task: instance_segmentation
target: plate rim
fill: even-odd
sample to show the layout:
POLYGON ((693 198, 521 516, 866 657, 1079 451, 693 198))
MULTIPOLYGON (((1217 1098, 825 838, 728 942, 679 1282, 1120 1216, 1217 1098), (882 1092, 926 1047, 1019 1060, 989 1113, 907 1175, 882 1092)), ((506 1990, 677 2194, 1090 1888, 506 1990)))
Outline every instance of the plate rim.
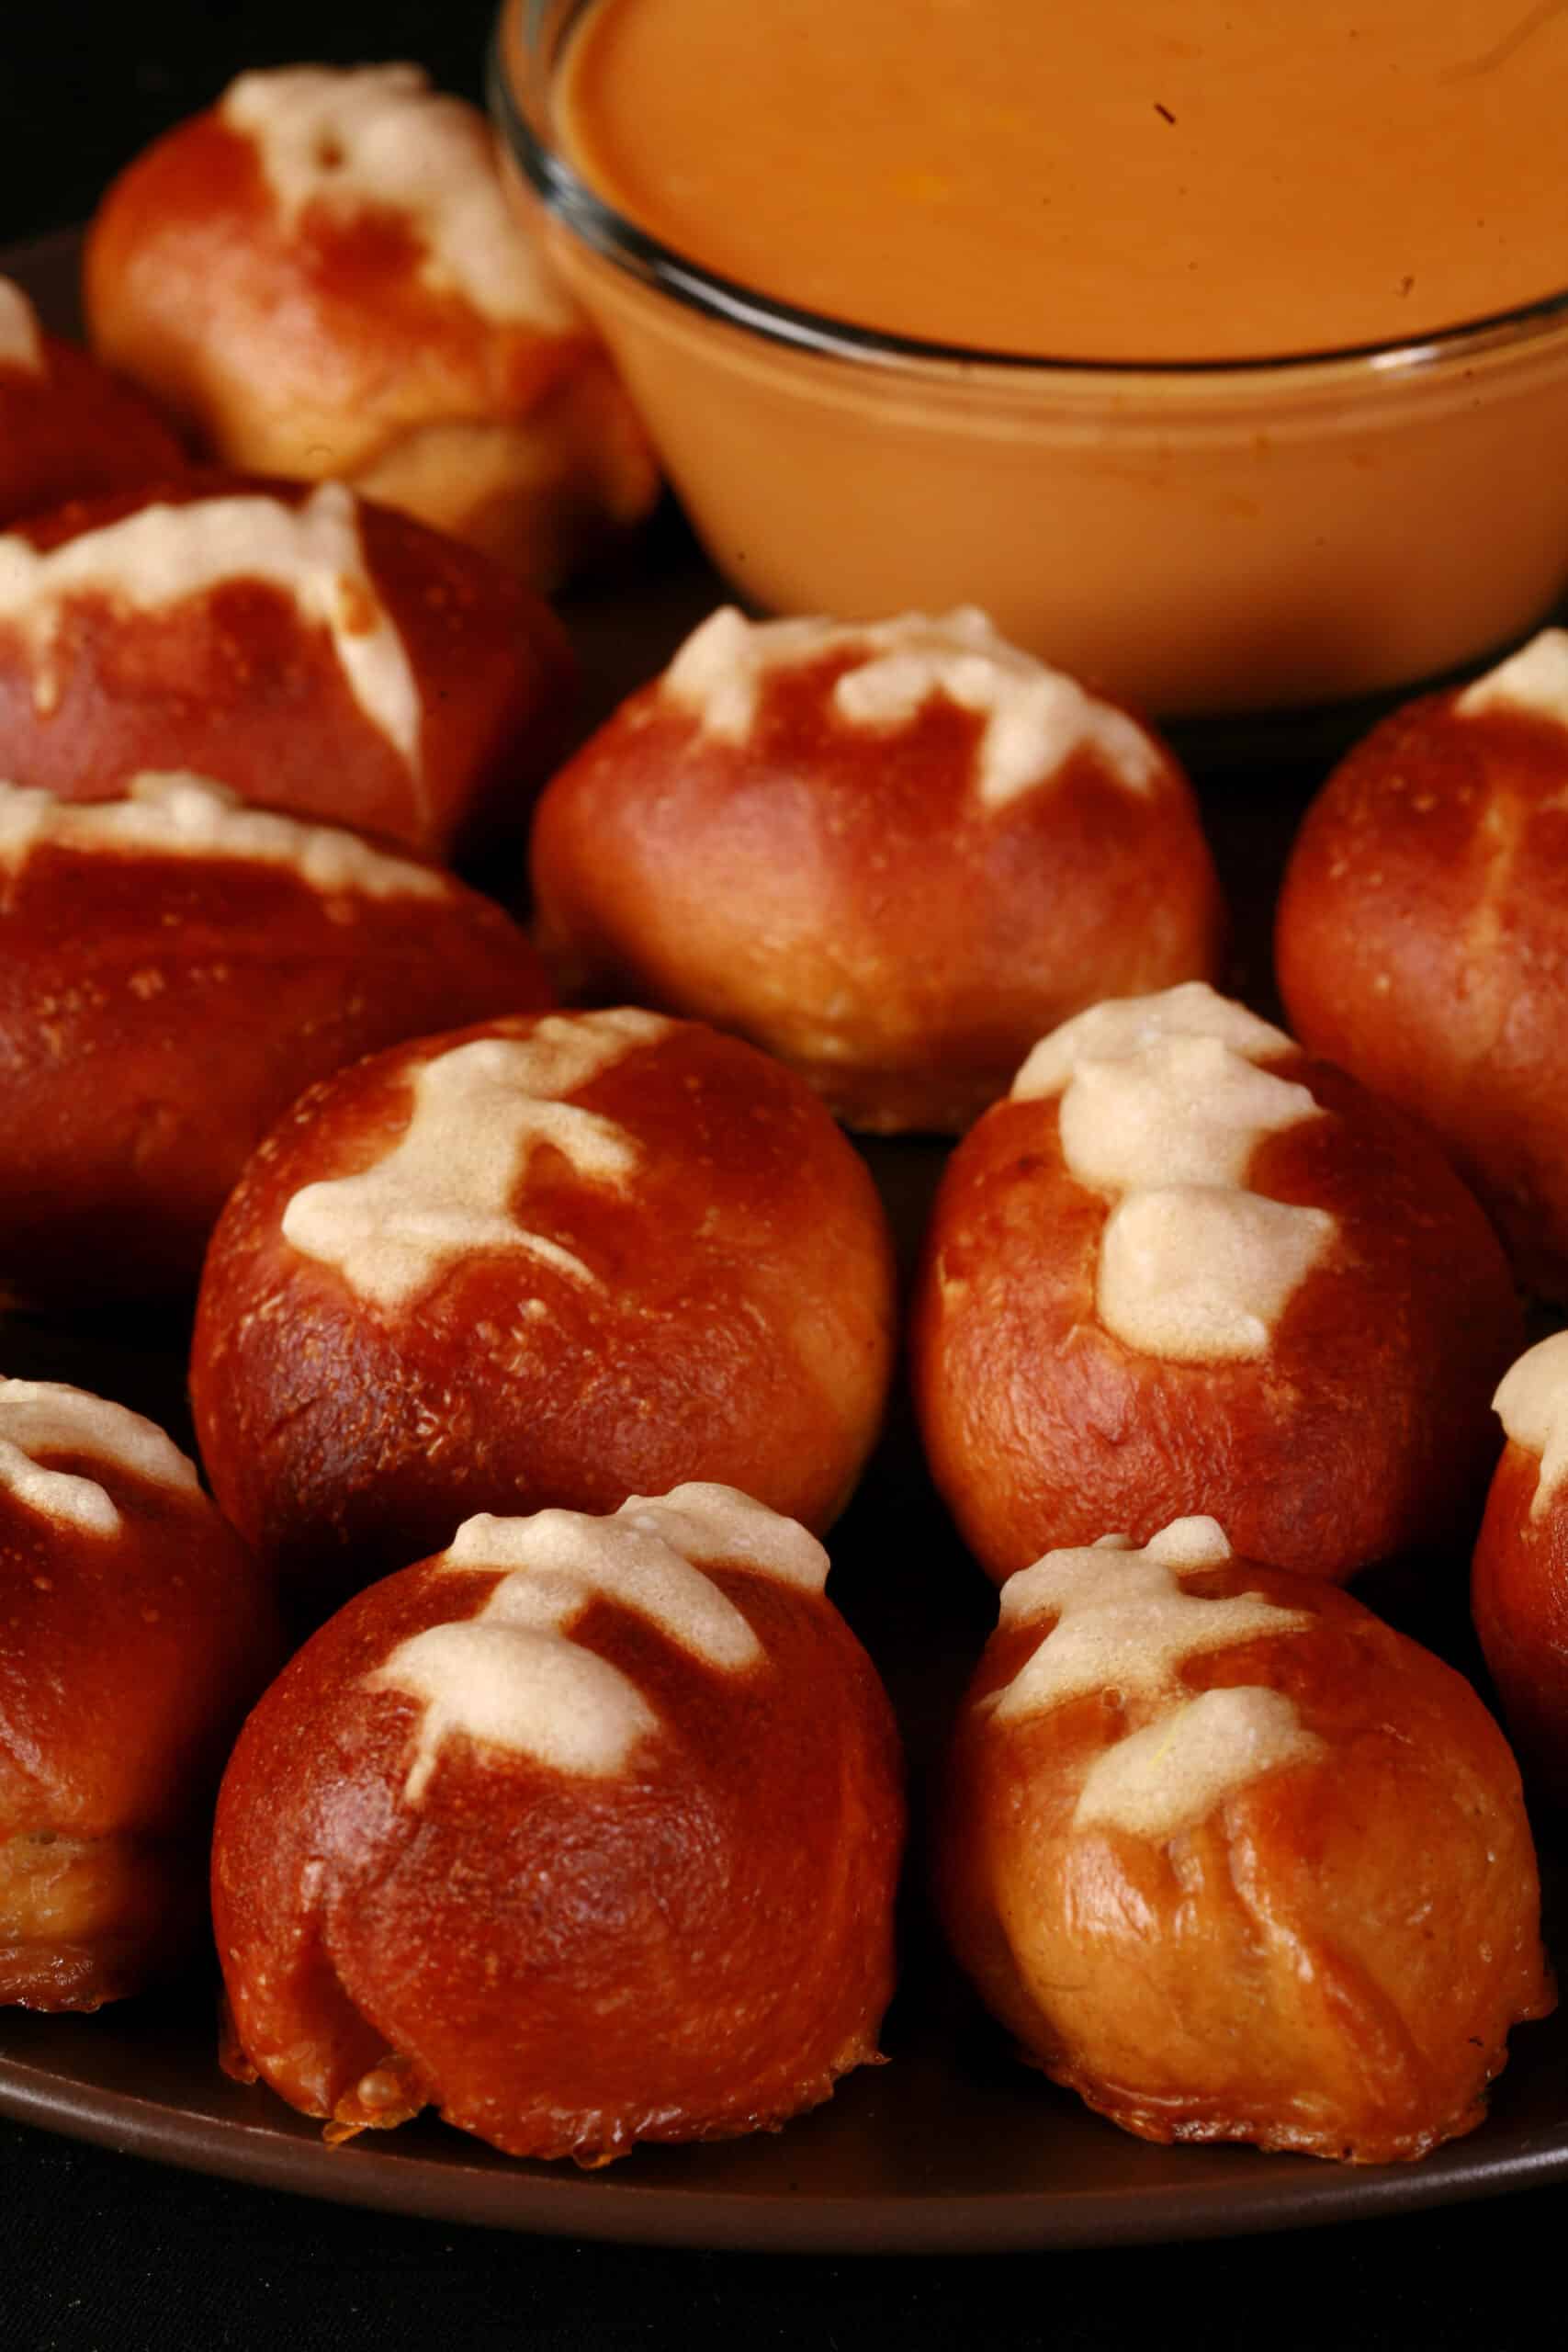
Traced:
MULTIPOLYGON (((0 2050, 0 2113, 12 2120, 185 2170, 341 2205, 518 2233, 695 2250, 885 2255, 1032 2252, 1220 2239, 1362 2220, 1527 2190, 1568 2178, 1568 2118, 1555 2132, 1521 2132, 1517 2144, 1498 2152, 1472 2135, 1450 2142, 1419 2162, 1361 2167, 1258 2154, 1258 2171, 1239 2197, 1234 2180, 1083 2189, 848 2194, 690 2187, 626 2175, 621 2166, 588 2175, 501 2156, 453 2132, 450 2155, 386 2138, 328 2150, 306 2118, 264 2115, 253 2123, 201 2113, 145 2091, 95 2084, 0 2050)), ((657 2165, 663 2151, 646 2149, 639 2161, 657 2165)))

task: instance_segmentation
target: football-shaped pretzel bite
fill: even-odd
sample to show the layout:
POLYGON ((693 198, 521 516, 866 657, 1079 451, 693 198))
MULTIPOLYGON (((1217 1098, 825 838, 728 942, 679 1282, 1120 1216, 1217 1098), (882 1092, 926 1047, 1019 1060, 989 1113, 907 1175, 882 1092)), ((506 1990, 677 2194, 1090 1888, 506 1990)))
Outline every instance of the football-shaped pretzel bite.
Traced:
POLYGON ((140 395, 82 350, 44 330, 28 296, 14 281, 0 276, 0 530, 24 514, 65 502, 179 474, 186 467, 186 456, 176 440, 140 395))
POLYGON ((450 1023, 543 1006, 550 994, 533 949, 498 908, 445 871, 346 832, 241 806, 226 789, 188 775, 134 778, 126 799, 83 805, 0 783, 0 1294, 33 1303, 89 1303, 192 1291, 217 1213, 252 1149, 307 1084, 366 1053, 450 1023))
POLYGON ((1143 1541, 1171 1519, 1209 1508, 1249 1557, 1333 1579, 1424 1543, 1449 1540, 1480 1501, 1495 1453, 1489 1395, 1520 1340, 1519 1311, 1506 1261, 1487 1219, 1426 1133, 1246 1010, 1197 983, 1149 999, 1106 1002, 1046 1037, 949 1162, 928 1235, 911 1340, 916 1392, 932 1471, 973 1550, 1001 1578, 1051 1545, 1089 1542, 1108 1524, 1143 1541))
POLYGON ((711 616, 658 679, 631 698, 552 781, 538 807, 530 851, 539 942, 566 994, 658 1004, 744 1035, 800 1070, 849 1125, 876 1131, 962 1129, 1005 1090, 1019 1061, 1041 1033, 1095 1000, 1215 974, 1223 925, 1217 883, 1190 789, 1168 752, 1142 725, 1003 640, 976 609, 933 618, 913 614, 870 625, 794 618, 752 624, 730 608, 711 616))
POLYGON ((298 1102, 249 1163, 215 1230, 199 1295, 190 1373, 203 1460, 224 1508, 316 1615, 344 1591, 439 1546, 476 1510, 613 1509, 631 1491, 658 1492, 688 1477, 721 1479, 819 1529, 841 1508, 876 1434, 889 1371, 895 1299, 886 1224, 866 1169, 801 1080, 741 1042, 644 1011, 513 1018, 395 1048, 336 1074, 298 1102))
POLYGON ((84 301, 96 348, 155 396, 209 453, 231 466, 301 478, 348 480, 367 495, 463 538, 543 586, 652 506, 659 481, 645 434, 604 351, 509 207, 492 136, 482 116, 406 63, 347 69, 305 66, 243 74, 213 107, 169 131, 113 183, 89 231, 84 301))
POLYGON ((345 1606, 299 1654, 249 1719, 224 1781, 214 1846, 213 1912, 241 2071, 257 2074, 294 2105, 344 2131, 393 2125, 426 2105, 510 2154, 602 2163, 640 2141, 715 2138, 775 2125, 828 2097, 840 2074, 876 2056, 876 2030, 892 1985, 892 1908, 903 1826, 897 1733, 874 1669, 822 1591, 827 1555, 807 1532, 723 1487, 687 1484, 660 1500, 635 1497, 606 1519, 563 1511, 467 1522, 445 1553, 379 1583, 345 1606))
POLYGON ((1184 1519, 1134 1548, 1122 1537, 1049 1554, 1003 1586, 999 1622, 960 1717, 945 1793, 939 1871, 943 1915, 959 1956, 1026 2056, 1123 2127, 1152 2141, 1232 2140, 1372 2164, 1414 2157, 1479 2122, 1512 2025, 1547 2013, 1554 2000, 1540 1940, 1539 1876, 1515 1764, 1502 1736, 1465 1679, 1333 1587, 1239 1560, 1213 1519, 1184 1519))
POLYGON ((83 801, 116 796, 135 773, 187 770, 223 781, 248 802, 387 836, 443 857, 524 825, 533 792, 556 752, 572 666, 558 625, 539 600, 475 551, 329 481, 318 487, 195 473, 177 485, 73 503, 0 535, 0 777, 83 801))
POLYGON ((1295 1031, 1310 1050, 1335 1061, 1430 1125, 1497 1224, 1523 1282, 1559 1300, 1568 1299, 1568 631, 1550 628, 1494 671, 1462 689, 1423 697, 1391 715, 1338 767, 1309 810, 1290 858, 1276 923, 1276 956, 1280 990, 1295 1031))
POLYGON ((1524 1353, 1500 1384, 1495 1402, 1507 1441, 1494 1476, 1472 1566, 1472 1596, 1475 1626, 1507 1725, 1532 1789, 1568 1807, 1568 1333, 1557 1333, 1524 1353))
POLYGON ((236 1728, 282 1655, 276 1607, 255 1564, 199 1488, 194 1467, 157 1426, 118 1405, 62 1385, 0 1379, 0 1999, 48 2010, 85 2010, 133 1992, 189 1957, 206 1927, 206 1868, 213 1795, 236 1728))

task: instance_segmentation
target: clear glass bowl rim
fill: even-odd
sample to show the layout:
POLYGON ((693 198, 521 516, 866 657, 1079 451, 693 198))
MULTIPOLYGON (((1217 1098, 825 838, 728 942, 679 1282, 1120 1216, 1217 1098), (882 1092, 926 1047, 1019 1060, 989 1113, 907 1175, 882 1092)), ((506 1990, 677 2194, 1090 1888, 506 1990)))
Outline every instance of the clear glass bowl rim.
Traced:
MULTIPOLYGON (((1208 360, 1115 360, 1005 352, 915 338, 865 327, 785 303, 706 268, 645 232, 591 189, 547 137, 514 86, 508 53, 513 41, 523 57, 539 61, 540 40, 562 15, 562 0, 502 0, 491 42, 486 87, 492 118, 523 175, 547 209, 603 258, 686 307, 775 344, 829 359, 950 376, 956 370, 1039 380, 1101 381, 1124 388, 1163 380, 1217 384, 1324 371, 1356 373, 1448 368, 1516 345, 1551 339, 1552 330, 1568 327, 1568 288, 1404 341, 1367 343, 1208 360)), ((592 0, 566 0, 566 31, 592 0)))

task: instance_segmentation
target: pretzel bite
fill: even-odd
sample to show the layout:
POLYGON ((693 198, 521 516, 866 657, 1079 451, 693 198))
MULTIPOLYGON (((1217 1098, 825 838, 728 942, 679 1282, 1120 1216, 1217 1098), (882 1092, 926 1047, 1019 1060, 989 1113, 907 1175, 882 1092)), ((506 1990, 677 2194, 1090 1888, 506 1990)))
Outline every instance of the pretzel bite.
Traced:
POLYGON ((972 1549, 998 1578, 1029 1563, 1048 1544, 1085 1544, 1109 1523, 1139 1540, 1206 1503, 1223 1517, 1238 1546, 1282 1569, 1337 1579, 1419 1544, 1447 1540, 1479 1502, 1495 1447, 1486 1403, 1522 1332, 1508 1268, 1488 1221, 1423 1130, 1235 1003, 1194 982, 1154 998, 1108 1002, 1075 1018, 1035 1047, 1012 1088, 956 1149, 938 1195, 918 1285, 911 1343, 916 1396, 932 1472, 972 1549))
POLYGON ((659 481, 645 434, 604 350, 507 206, 491 130, 475 108, 432 89, 418 67, 397 63, 344 70, 308 66, 242 74, 215 107, 167 133, 112 184, 89 231, 83 294, 92 339, 104 358, 142 384, 212 457, 240 468, 315 480, 329 476, 467 540, 543 586, 651 509, 659 481))
POLYGON ((22 288, 0 276, 0 529, 28 512, 51 508, 76 496, 88 496, 181 473, 186 461, 178 442, 142 398, 85 352, 45 331, 22 288))
POLYGON ((243 807, 224 788, 186 775, 135 778, 126 799, 82 806, 0 783, 0 1290, 13 1301, 91 1303, 193 1291, 212 1223, 252 1149, 306 1085, 364 1054, 446 1023, 546 1005, 550 993, 528 941, 497 907, 440 869, 384 850, 355 835, 243 807))
POLYGON ((1499 1227, 1521 1280, 1556 1300, 1568 1300, 1568 631, 1551 628, 1465 690, 1425 697, 1394 713, 1347 757, 1310 809, 1290 859, 1277 919, 1276 953, 1280 989, 1302 1041, 1428 1122, 1499 1227))
POLYGON ((542 603, 480 555, 329 481, 318 487, 198 473, 174 486, 73 503, 0 536, 0 776, 80 801, 114 797, 137 772, 186 769, 224 781, 246 801, 376 833, 441 856, 469 850, 487 834, 521 831, 536 787, 557 751, 570 691, 571 663, 560 628, 542 603))
POLYGON ((254 1564, 198 1487, 194 1466, 156 1426, 119 1406, 58 1384, 0 1379, 0 2000, 48 2010, 86 2010, 135 1991, 187 1957, 206 1924, 206 1859, 213 1793, 235 1728, 282 1655, 275 1606, 254 1564))
POLYGON ((1540 1939, 1538 1871, 1512 1755, 1464 1679, 1342 1592, 1236 1558, 1214 1520, 1189 1517, 1134 1548, 1123 1535, 1047 1555, 1003 1587, 999 1621, 959 1718, 939 1840, 939 1896, 949 1936, 982 1996, 1033 2063, 1127 2131, 1156 2142, 1230 2140, 1369 2164, 1416 2157, 1483 2120, 1484 2088, 1504 2064, 1508 2030, 1554 2006, 1540 1939))
POLYGON ((1508 1728, 1532 1786, 1561 1806, 1568 1806, 1568 1333, 1559 1333, 1531 1348, 1508 1371, 1494 1400, 1507 1440, 1493 1480, 1472 1566, 1472 1597, 1475 1626, 1508 1728))
POLYGON ((1005 642, 975 608, 858 626, 800 618, 753 625, 730 607, 717 611, 551 782, 536 811, 531 854, 540 945, 568 995, 652 1002, 742 1034, 795 1067, 852 1127, 960 1131, 998 1095, 1035 1037, 1089 1002, 1215 973, 1223 924, 1217 884, 1189 787, 1164 747, 1130 718, 1005 642))
POLYGON ((203 1459, 224 1510, 290 1583, 301 1612, 321 1615, 338 1595, 437 1547, 475 1510, 613 1509, 631 1491, 660 1491, 687 1476, 722 1479, 819 1530, 844 1502, 876 1433, 889 1368, 894 1292, 886 1221, 865 1168, 800 1080, 743 1043, 638 1010, 511 1018, 414 1043, 359 1063, 306 1094, 254 1155, 219 1221, 198 1295, 190 1387, 203 1459))
POLYGON ((829 2097, 840 2075, 871 2061, 893 1979, 892 1908, 903 1828, 897 1732, 872 1665, 822 1591, 828 1557, 806 1530, 722 1486, 686 1484, 660 1500, 634 1496, 608 1518, 565 1511, 468 1521, 446 1551, 377 1585, 347 1606, 298 1655, 248 1721, 224 1781, 214 1844, 212 1908, 241 2068, 330 2125, 328 2138, 396 2124, 425 2106, 511 2154, 604 2164, 640 2140, 688 2142, 773 2128, 829 2097))

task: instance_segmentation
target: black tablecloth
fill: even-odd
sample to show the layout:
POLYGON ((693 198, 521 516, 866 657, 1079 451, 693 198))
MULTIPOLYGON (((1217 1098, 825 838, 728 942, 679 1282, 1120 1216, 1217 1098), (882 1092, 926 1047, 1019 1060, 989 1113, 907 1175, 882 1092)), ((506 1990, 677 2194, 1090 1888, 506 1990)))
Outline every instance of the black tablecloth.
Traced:
POLYGON ((702 2254, 558 2242, 368 2215, 161 2168, 0 2124, 0 2335, 17 2352, 128 2352, 166 2346, 217 2352, 277 2345, 373 2352, 419 2345, 441 2352, 528 2346, 530 2352, 604 2352, 628 2342, 851 2351, 879 2333, 908 2348, 1037 2344, 1063 2352, 1146 2346, 1148 2352, 1340 2352, 1340 2347, 1465 2347, 1465 2352, 1531 2352, 1562 2334, 1556 2255, 1564 2199, 1551 2190, 1371 2224, 1198 2245, 931 2260, 702 2254))
MULTIPOLYGON (((690 2254, 565 2243, 359 2212, 174 2170, 21 2126, 0 2122, 0 2345, 18 2352, 125 2352, 127 2347, 328 2345, 342 2352, 413 2346, 571 2347, 650 2341, 809 2343, 842 2352, 876 2329, 918 2347, 997 2339, 1077 2347, 1207 2341, 1216 2346, 1521 2346, 1562 2324, 1552 2288, 1565 2198, 1551 2188, 1398 2219, 1263 2238, 1119 2251, 931 2260, 690 2254), (1551 2298, 1540 2314, 1526 2308, 1534 2285, 1551 2298)), ((416 55, 447 85, 478 96, 489 11, 483 0, 325 7, 279 0, 265 9, 167 0, 111 11, 10 0, 0 30, 0 244, 80 220, 108 174, 162 128, 207 102, 242 64, 416 55)))

